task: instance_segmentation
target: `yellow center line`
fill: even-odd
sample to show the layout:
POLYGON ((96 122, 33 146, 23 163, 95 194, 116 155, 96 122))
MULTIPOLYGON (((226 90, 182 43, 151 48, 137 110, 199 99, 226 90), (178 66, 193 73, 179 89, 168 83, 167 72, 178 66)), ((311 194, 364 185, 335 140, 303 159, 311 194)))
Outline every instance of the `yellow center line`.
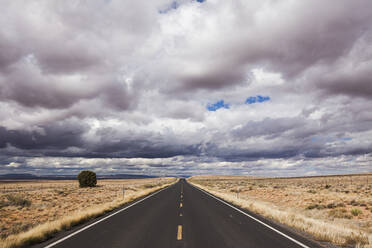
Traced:
POLYGON ((178 225, 177 240, 182 240, 182 225, 178 225))

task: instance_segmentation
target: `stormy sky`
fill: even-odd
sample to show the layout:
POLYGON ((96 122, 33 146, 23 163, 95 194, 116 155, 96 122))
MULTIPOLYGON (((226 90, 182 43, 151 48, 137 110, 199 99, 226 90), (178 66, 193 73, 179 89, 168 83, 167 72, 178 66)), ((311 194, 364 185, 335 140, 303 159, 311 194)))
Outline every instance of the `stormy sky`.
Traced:
POLYGON ((0 0, 2 12, 0 18, 0 173, 74 174, 83 169, 91 169, 100 174, 128 173, 133 174, 173 175, 215 174, 269 176, 291 176, 354 173, 372 171, 372 2, 368 0, 314 0, 310 1, 276 0, 204 0, 154 0, 150 1, 108 0, 53 1, 47 0, 0 0))

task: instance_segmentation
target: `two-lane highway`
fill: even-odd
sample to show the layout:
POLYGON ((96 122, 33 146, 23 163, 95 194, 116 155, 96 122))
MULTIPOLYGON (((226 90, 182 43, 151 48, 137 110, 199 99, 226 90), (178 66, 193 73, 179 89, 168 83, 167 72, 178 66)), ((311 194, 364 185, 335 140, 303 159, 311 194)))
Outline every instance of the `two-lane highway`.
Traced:
POLYGON ((189 184, 184 180, 180 180, 178 183, 151 196, 146 199, 99 222, 90 226, 84 230, 75 232, 61 240, 52 240, 37 247, 45 247, 68 248, 79 247, 106 247, 161 248, 189 247, 196 248, 200 247, 205 248, 211 247, 215 248, 224 247, 290 247, 320 247, 316 244, 300 237, 294 237, 251 218, 245 214, 189 184))

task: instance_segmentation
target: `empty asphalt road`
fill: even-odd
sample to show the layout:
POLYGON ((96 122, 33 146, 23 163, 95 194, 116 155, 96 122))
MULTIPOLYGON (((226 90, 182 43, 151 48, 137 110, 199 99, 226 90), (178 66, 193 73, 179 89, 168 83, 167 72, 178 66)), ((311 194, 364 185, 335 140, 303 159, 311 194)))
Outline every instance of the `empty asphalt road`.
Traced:
POLYGON ((192 186, 184 180, 180 180, 179 182, 102 221, 68 237, 55 239, 38 246, 41 247, 71 248, 76 247, 117 247, 140 248, 167 248, 188 247, 192 248, 247 247, 265 247, 269 248, 292 247, 320 247, 315 243, 271 225, 269 227, 218 200, 204 192, 192 186))

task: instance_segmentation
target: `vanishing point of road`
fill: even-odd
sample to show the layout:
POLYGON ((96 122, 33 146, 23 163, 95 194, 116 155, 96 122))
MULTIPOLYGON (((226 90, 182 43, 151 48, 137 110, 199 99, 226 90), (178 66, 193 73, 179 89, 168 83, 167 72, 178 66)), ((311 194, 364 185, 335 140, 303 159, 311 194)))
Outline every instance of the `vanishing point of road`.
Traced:
POLYGON ((258 216, 240 210, 213 196, 191 185, 182 178, 179 182, 117 211, 110 215, 92 222, 76 230, 34 247, 76 248, 81 247, 97 248, 101 247, 154 248, 210 248, 241 247, 284 248, 293 247, 297 248, 321 247, 316 243, 267 221, 258 216))

